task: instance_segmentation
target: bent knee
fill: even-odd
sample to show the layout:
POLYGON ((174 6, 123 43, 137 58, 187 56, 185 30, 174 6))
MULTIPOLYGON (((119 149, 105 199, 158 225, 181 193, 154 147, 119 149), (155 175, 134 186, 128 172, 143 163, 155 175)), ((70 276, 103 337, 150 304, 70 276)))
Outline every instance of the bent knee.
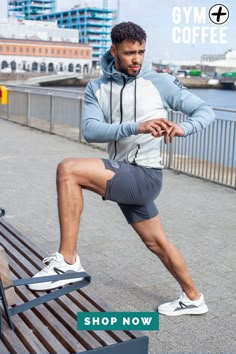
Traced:
POLYGON ((75 166, 75 160, 71 158, 67 158, 58 164, 57 169, 57 179, 59 180, 64 179, 73 175, 75 166))

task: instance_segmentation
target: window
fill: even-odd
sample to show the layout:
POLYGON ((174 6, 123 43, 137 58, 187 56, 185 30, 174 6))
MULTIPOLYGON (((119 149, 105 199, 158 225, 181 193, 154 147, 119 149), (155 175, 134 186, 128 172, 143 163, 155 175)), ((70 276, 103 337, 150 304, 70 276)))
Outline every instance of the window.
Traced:
POLYGON ((39 53, 42 53, 42 49, 40 47, 39 49, 39 53))
POLYGON ((57 54, 60 54, 60 49, 58 49, 57 52, 57 54))
POLYGON ((21 46, 20 48, 20 53, 24 52, 23 51, 23 48, 21 46))
POLYGON ((34 49, 33 47, 32 52, 35 53, 35 48, 34 49))
POLYGON ((7 52, 11 51, 10 50, 9 46, 7 46, 7 52))
POLYGON ((2 52, 2 46, 0 46, 0 52, 2 52))
POLYGON ((80 53, 81 56, 83 56, 83 50, 81 50, 80 53))
POLYGON ((78 55, 78 51, 76 49, 74 54, 77 56, 78 55))
POLYGON ((26 53, 29 53, 29 48, 27 46, 26 51, 26 53))
POLYGON ((14 54, 16 51, 16 47, 14 45, 13 50, 14 54))
POLYGON ((54 49, 51 49, 51 54, 54 54, 54 49))
POLYGON ((46 55, 48 53, 48 49, 46 47, 45 51, 46 55))

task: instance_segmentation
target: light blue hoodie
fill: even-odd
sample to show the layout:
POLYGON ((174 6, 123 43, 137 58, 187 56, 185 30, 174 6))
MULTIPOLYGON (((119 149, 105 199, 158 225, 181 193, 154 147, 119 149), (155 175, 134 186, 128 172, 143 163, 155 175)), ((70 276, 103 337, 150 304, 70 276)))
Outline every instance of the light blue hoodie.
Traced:
POLYGON ((130 77, 122 73, 115 70, 114 64, 114 60, 109 51, 103 57, 101 61, 101 68, 103 72, 103 76, 89 82, 85 91, 82 127, 82 132, 85 139, 89 142, 108 142, 108 148, 109 158, 117 160, 124 161, 147 167, 158 168, 162 168, 160 152, 160 143, 162 138, 155 138, 150 134, 138 134, 138 126, 141 122, 156 118, 167 118, 169 109, 183 112, 189 116, 184 122, 180 124, 184 131, 185 136, 202 130, 215 119, 215 115, 212 109, 202 100, 188 91, 182 85, 175 77, 168 74, 148 70, 147 66, 143 64, 137 77, 130 77))

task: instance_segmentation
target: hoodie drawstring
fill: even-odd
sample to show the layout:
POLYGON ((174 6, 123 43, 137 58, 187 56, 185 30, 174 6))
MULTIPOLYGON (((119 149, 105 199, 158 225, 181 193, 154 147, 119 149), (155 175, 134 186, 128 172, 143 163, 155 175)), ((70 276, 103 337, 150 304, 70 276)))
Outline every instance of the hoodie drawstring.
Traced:
POLYGON ((134 91, 134 120, 136 123, 136 117, 137 119, 136 114, 136 108, 137 104, 136 100, 137 102, 137 96, 136 98, 137 92, 137 85, 136 78, 135 76, 134 91))
POLYGON ((112 125, 112 79, 111 77, 110 86, 110 121, 112 125))

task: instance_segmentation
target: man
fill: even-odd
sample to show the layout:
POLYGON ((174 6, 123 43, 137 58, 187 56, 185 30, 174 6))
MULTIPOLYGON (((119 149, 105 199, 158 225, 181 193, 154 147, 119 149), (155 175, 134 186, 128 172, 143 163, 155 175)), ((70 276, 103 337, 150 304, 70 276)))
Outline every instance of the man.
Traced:
MULTIPOLYGON (((160 305, 158 309, 160 313, 173 316, 185 314, 202 314, 208 311, 203 295, 198 292, 191 277, 188 272, 183 259, 178 250, 165 236, 154 201, 160 192, 162 183, 162 169, 160 153, 160 143, 163 136, 165 143, 171 143, 174 137, 182 137, 201 130, 214 120, 214 114, 211 108, 198 98, 186 90, 175 77, 167 74, 159 74, 149 70, 143 63, 146 39, 146 34, 141 27, 131 22, 117 24, 112 30, 111 34, 112 44, 110 50, 102 57, 101 66, 104 75, 90 82, 85 90, 83 121, 83 135, 88 142, 108 142, 109 159, 81 159, 71 158, 63 161, 58 165, 57 176, 58 204, 61 235, 60 251, 43 261, 49 264, 34 277, 43 276, 71 270, 78 271, 83 270, 76 252, 76 244, 83 204, 82 190, 87 189, 101 195, 104 200, 111 200, 117 202, 128 222, 134 229, 148 248, 157 255, 169 271, 179 283, 183 292, 179 299, 167 304, 160 305), (169 108, 186 113, 189 117, 183 123, 178 125, 167 120, 167 112, 169 108)), ((49 282, 31 285, 31 289, 38 290, 51 289, 67 283, 68 281, 49 282)))

